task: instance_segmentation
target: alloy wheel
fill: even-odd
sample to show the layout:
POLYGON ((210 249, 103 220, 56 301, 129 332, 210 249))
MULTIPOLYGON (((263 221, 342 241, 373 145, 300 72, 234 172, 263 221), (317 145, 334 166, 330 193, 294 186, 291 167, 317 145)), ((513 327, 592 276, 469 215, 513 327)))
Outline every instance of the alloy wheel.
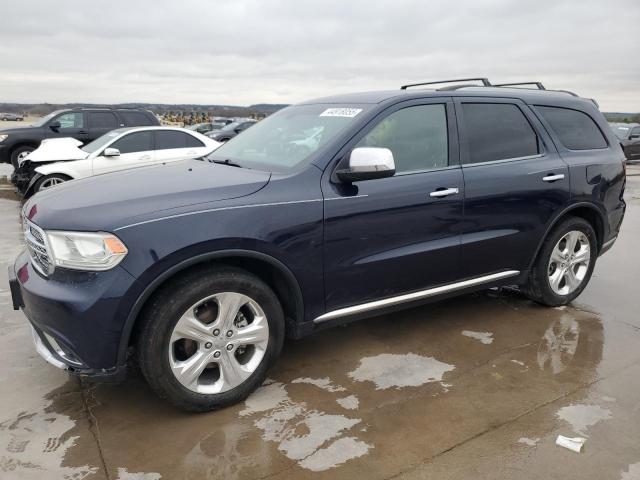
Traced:
POLYGON ((203 299, 188 309, 177 322, 172 332, 169 343, 169 363, 173 374, 178 381, 189 390, 203 394, 215 394, 225 392, 238 386, 250 377, 260 364, 265 356, 269 340, 269 328, 266 316, 259 304, 248 296, 234 292, 225 292, 213 295, 203 299))
POLYGON ((589 241, 587 237, 583 232, 574 230, 567 233, 561 237, 552 251, 548 267, 548 279, 551 289, 558 295, 564 296, 573 292, 579 288, 583 282, 588 272, 591 259, 591 250, 589 241))
POLYGON ((45 190, 65 182, 66 181, 62 178, 58 177, 52 177, 43 181, 40 186, 39 190, 45 190))

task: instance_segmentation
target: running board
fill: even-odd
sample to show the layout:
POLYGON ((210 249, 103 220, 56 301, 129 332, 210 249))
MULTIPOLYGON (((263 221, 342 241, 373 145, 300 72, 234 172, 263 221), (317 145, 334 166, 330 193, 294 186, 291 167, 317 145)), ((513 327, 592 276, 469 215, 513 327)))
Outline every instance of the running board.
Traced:
POLYGON ((335 319, 375 310, 435 296, 460 290, 482 284, 518 275, 521 272, 517 270, 510 270, 497 273, 450 284, 389 298, 375 301, 331 311, 316 318, 312 321, 316 324, 335 319))

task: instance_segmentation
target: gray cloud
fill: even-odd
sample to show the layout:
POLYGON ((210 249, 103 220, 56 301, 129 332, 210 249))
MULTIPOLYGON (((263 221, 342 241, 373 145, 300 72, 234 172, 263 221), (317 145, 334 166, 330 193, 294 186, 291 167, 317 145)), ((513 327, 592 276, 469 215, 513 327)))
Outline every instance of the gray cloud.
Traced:
POLYGON ((516 0, 452 1, 397 0, 393 1, 353 0, 312 2, 289 0, 157 1, 102 2, 33 0, 6 4, 0 17, 0 101, 41 102, 120 102, 131 101, 247 104, 261 102, 288 103, 333 93, 391 88, 413 81, 479 75, 502 81, 539 79, 553 88, 568 89, 599 100, 603 110, 640 111, 640 63, 638 59, 640 11, 639 0, 568 0, 525 2, 516 0))

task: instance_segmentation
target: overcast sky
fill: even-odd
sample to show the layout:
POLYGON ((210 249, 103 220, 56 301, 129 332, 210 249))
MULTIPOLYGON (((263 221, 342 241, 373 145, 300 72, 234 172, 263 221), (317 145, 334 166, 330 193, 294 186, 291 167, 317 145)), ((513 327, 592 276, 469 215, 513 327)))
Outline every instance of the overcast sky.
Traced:
POLYGON ((0 102, 144 102, 213 104, 292 103, 319 96, 352 91, 394 89, 405 83, 470 76, 487 76, 494 81, 540 80, 550 88, 573 90, 583 96, 596 98, 604 111, 640 111, 640 0, 558 0, 552 1, 492 0, 487 1, 367 0, 272 0, 78 1, 25 0, 4 3, 0 17, 0 102))

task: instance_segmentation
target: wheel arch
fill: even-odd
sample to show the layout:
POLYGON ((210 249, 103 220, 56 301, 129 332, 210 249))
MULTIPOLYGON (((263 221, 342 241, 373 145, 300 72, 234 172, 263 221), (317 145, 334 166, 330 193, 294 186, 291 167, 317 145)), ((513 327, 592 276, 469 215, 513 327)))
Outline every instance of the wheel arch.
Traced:
POLYGON ((539 242, 535 252, 529 264, 529 269, 532 267, 540 251, 545 240, 554 227, 562 220, 570 216, 576 216, 584 219, 590 223, 596 232, 597 246, 598 253, 603 246, 605 233, 605 220, 604 215, 594 204, 586 202, 578 202, 567 207, 562 211, 551 221, 539 242))
POLYGON ((212 252, 201 254, 178 263, 167 269, 151 281, 138 296, 128 314, 123 329, 119 345, 117 363, 122 366, 126 361, 128 348, 136 341, 136 327, 139 317, 145 306, 153 296, 161 287, 174 278, 194 268, 209 265, 213 268, 217 265, 229 265, 241 268, 259 277, 273 289, 283 308, 286 322, 285 329, 286 334, 290 336, 296 336, 296 325, 303 320, 304 308, 302 293, 298 280, 288 267, 279 260, 269 255, 256 251, 238 249, 212 252))

